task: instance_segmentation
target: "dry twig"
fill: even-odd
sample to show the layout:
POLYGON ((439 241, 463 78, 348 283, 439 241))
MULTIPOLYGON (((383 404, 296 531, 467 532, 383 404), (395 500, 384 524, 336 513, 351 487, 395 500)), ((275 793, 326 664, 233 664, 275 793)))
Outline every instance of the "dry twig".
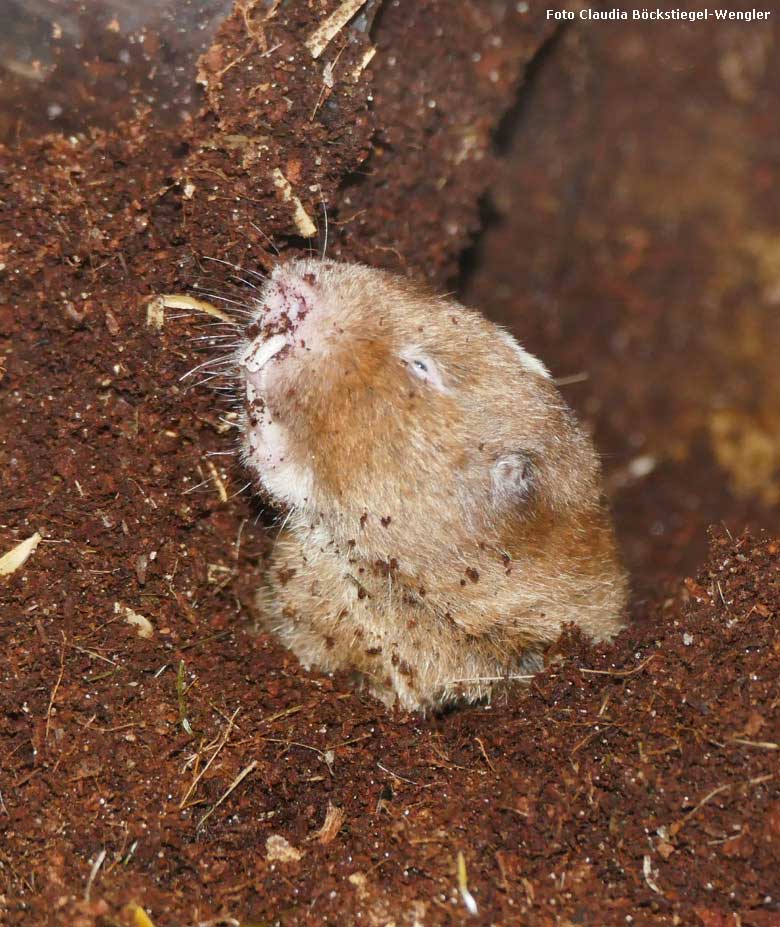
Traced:
POLYGON ((99 870, 105 859, 107 851, 104 847, 97 856, 91 868, 85 889, 84 897, 87 902, 89 901, 93 884, 97 876, 99 870))
POLYGON ((64 674, 65 650, 67 642, 64 632, 62 635, 63 641, 60 656, 60 665, 59 674, 51 693, 46 718, 46 723, 44 739, 45 744, 48 740, 49 732, 50 728, 51 716, 55 702, 56 696, 64 674))
POLYGON ((207 813, 198 821, 197 829, 200 830, 206 821, 211 815, 229 796, 238 786, 258 765, 258 761, 255 760, 243 769, 234 780, 228 788, 207 813))
POLYGON ((693 817, 707 804, 718 795, 736 786, 745 785, 757 785, 775 778, 775 774, 767 774, 745 781, 747 782, 726 783, 713 789, 706 795, 682 818, 672 824, 669 828, 669 835, 676 836, 687 822, 693 817))
POLYGON ((580 667, 580 672, 586 674, 606 675, 623 678, 631 676, 639 672, 643 669, 653 660, 660 655, 656 653, 653 653, 637 666, 630 670, 602 670, 580 667))
POLYGON ((191 795, 220 752, 227 742, 234 725, 235 720, 241 709, 238 707, 230 718, 221 738, 212 755, 202 770, 196 775, 187 791, 180 801, 179 808, 183 808, 191 795))

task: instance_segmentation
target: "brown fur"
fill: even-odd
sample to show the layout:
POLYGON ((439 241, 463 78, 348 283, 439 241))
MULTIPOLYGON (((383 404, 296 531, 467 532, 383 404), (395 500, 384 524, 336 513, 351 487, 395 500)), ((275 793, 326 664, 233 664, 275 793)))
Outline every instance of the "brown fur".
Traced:
MULTIPOLYGON (((573 622, 598 641, 619 631, 627 581, 616 558, 612 528, 601 498, 600 470, 594 449, 554 386, 531 361, 526 365, 492 322, 450 300, 435 297, 407 281, 362 266, 306 261, 280 266, 266 288, 307 279, 313 307, 296 329, 292 351, 271 361, 262 400, 283 434, 284 465, 310 473, 307 497, 296 501, 272 554, 267 585, 258 598, 264 621, 307 667, 357 670, 383 700, 419 710, 488 696, 501 680, 533 673, 541 664, 540 653, 559 636, 563 623, 573 622), (499 457, 520 452, 533 473, 530 491, 518 495, 498 490, 491 474, 499 457), (442 392, 415 378, 399 355, 411 344, 435 360, 448 389, 442 392)), ((248 449, 246 459, 273 493, 279 491, 248 449)))

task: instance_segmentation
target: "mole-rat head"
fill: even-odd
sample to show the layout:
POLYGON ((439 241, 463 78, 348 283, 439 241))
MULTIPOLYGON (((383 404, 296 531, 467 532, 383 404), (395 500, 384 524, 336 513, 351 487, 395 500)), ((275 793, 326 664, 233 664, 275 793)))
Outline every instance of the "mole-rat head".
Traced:
POLYGON ((509 335, 478 314, 398 277, 363 266, 311 259, 278 264, 260 293, 258 310, 238 355, 246 388, 245 460, 272 497, 309 515, 351 524, 355 520, 402 524, 411 537, 481 527, 506 511, 520 514, 594 500, 596 464, 588 441, 582 436, 541 362, 524 351, 509 335))

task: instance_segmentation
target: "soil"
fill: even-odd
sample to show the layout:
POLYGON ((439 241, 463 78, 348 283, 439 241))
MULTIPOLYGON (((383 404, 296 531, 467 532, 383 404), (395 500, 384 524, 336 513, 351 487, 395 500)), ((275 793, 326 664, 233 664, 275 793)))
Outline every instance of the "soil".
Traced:
POLYGON ((559 30, 521 3, 384 2, 345 26, 316 60, 304 43, 336 4, 247 2, 226 20, 198 67, 203 108, 177 123, 128 111, 114 128, 100 117, 68 138, 17 127, 13 148, 0 149, 0 555, 38 531, 42 540, 25 564, 0 582, 0 911, 5 923, 70 927, 310 924, 678 925, 778 927, 780 846, 780 543, 758 529, 777 522, 773 337, 776 324, 776 181, 780 164, 771 107, 778 69, 771 30, 668 33, 660 58, 658 34, 625 27, 559 30), (493 703, 426 718, 389 712, 345 678, 306 673, 270 636, 253 633, 252 603, 275 518, 243 487, 230 408, 187 372, 216 353, 214 317, 169 308, 159 317, 159 293, 208 293, 244 300, 250 295, 220 260, 260 273, 282 254, 323 246, 327 210, 329 253, 427 277, 435 287, 453 287, 509 325, 562 376, 588 373, 564 389, 604 447, 607 480, 637 593, 630 626, 611 646, 594 649, 571 633, 554 647, 535 682, 493 703), (698 183, 678 175, 705 138, 711 156, 698 183), (705 526, 720 520, 704 568, 705 526), (596 80, 600 105, 582 110, 596 80), (667 106, 654 114, 647 85, 667 106))

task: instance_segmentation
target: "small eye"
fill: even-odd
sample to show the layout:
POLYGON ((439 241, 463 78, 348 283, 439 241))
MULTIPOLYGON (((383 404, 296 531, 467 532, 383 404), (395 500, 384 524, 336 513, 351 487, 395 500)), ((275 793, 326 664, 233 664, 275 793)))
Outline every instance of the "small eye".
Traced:
POLYGON ((400 353, 400 358, 414 376, 435 389, 444 393, 448 391, 437 363, 430 357, 415 346, 404 350, 400 353))

